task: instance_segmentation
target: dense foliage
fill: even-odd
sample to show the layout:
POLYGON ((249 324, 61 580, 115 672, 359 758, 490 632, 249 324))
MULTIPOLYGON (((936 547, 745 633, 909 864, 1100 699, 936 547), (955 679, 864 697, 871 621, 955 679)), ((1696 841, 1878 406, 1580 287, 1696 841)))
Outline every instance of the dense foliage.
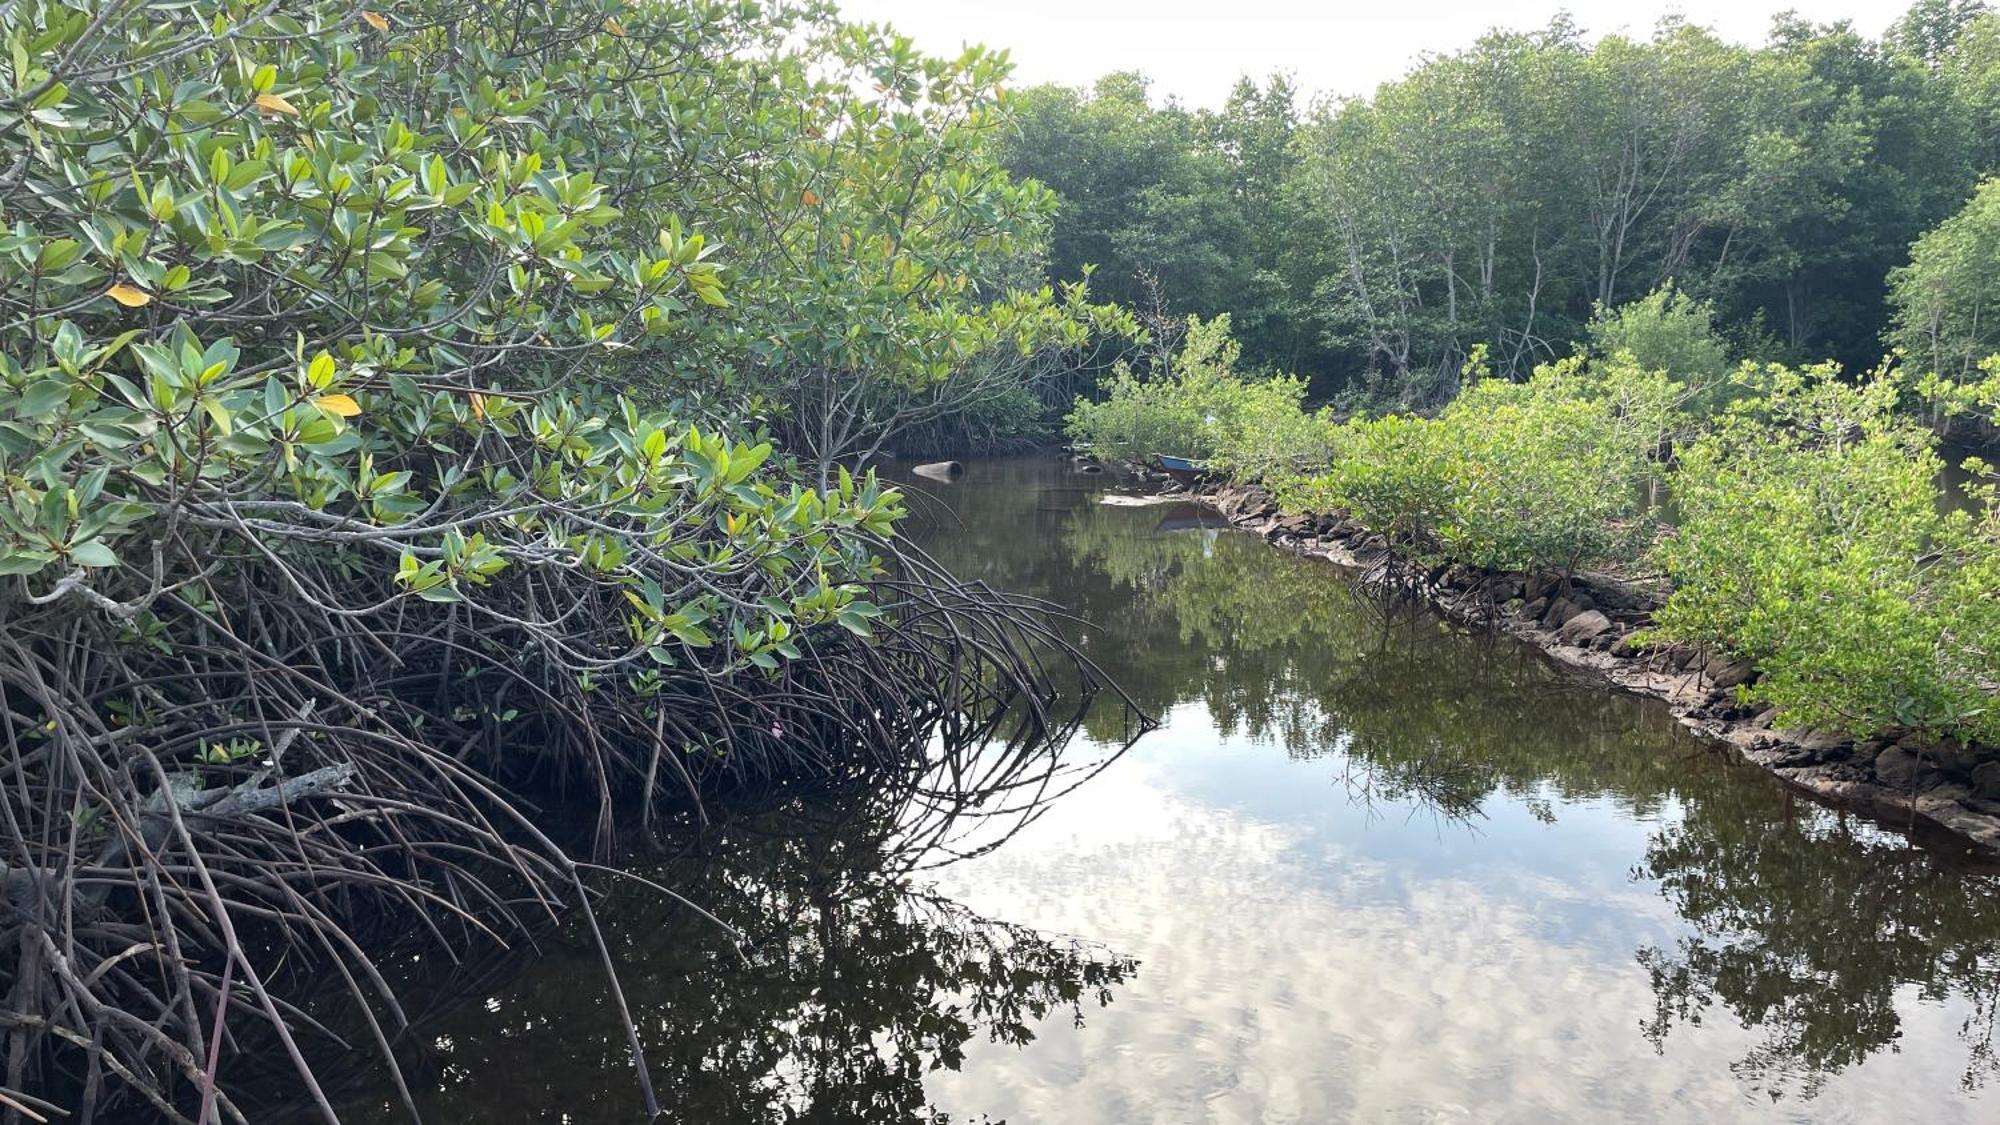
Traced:
POLYGON ((1715 331, 1713 304, 1696 300, 1669 283, 1642 298, 1612 309, 1600 306, 1587 326, 1589 354, 1605 359, 1624 356, 1644 370, 1663 372, 1690 387, 1688 409, 1702 413, 1714 411, 1733 392, 1730 383, 1735 370, 1728 346, 1715 331))
POLYGON ((977 49, 944 60, 810 3, 409 0, 382 6, 45 2, 0 9, 0 656, 6 792, 0 803, 6 1050, 0 1109, 40 1089, 83 1118, 128 1115, 142 1099, 172 1120, 242 1119, 215 1075, 239 1049, 280 1051, 324 1112, 293 1005, 333 981, 348 988, 379 1045, 403 1016, 364 949, 363 926, 407 924, 446 944, 518 932, 534 912, 585 901, 576 865, 506 786, 557 781, 595 803, 597 846, 609 849, 621 797, 643 809, 716 780, 877 769, 910 785, 940 753, 934 740, 1010 716, 1046 725, 1036 609, 954 581, 894 542, 899 494, 848 470, 910 427, 1029 395, 1109 333, 1137 334, 1129 316, 1022 277, 1050 199, 993 161, 1004 65, 977 49))
MULTIPOLYGON (((1947 411, 1990 410, 2000 378, 1919 388, 1886 372, 1849 384, 1832 365, 1809 369, 1748 365, 1702 387, 1640 365, 1622 342, 1609 358, 1576 357, 1540 367, 1519 383, 1470 367, 1465 391, 1435 416, 1401 413, 1339 421, 1301 409, 1294 380, 1216 379, 1207 367, 1176 363, 1153 381, 1121 377, 1104 402, 1079 404, 1071 432, 1100 441, 1107 452, 1132 457, 1153 440, 1186 433, 1222 476, 1264 482, 1288 511, 1343 514, 1411 558, 1518 572, 1646 563, 1670 575, 1675 591, 1658 617, 1654 640, 1701 645, 1752 661, 1761 674, 1748 697, 1777 706, 1782 722, 1864 734, 1901 727, 1989 746, 1999 741, 2000 518, 1983 462, 1968 462, 1972 481, 1950 498, 1934 430, 1908 414, 1907 403, 1929 396, 1947 411), (1652 501, 1663 482, 1679 517, 1670 530, 1652 501), (1255 428, 1216 422, 1249 416, 1266 420, 1255 428)), ((1600 318, 1607 336, 1645 326, 1700 317, 1668 297, 1653 299, 1627 317, 1600 318)), ((1713 358, 1693 331, 1665 334, 1696 358, 1713 358)))
POLYGON ((1248 479, 1258 479, 1297 458, 1311 459, 1315 451, 1313 436, 1323 429, 1323 418, 1304 413, 1305 382, 1291 377, 1247 377, 1239 372, 1241 349, 1231 335, 1231 319, 1226 315, 1205 322, 1193 317, 1180 344, 1140 370, 1121 360, 1107 384, 1108 396, 1101 401, 1078 401, 1066 422, 1070 438, 1104 457, 1144 462, 1159 454, 1214 461, 1218 467, 1248 479))
POLYGON ((1977 509, 1946 506, 1939 482, 1943 466, 1926 430, 1897 416, 1898 382, 1883 375, 1850 387, 1824 370, 1775 372, 1770 396, 1734 412, 1711 433, 1685 450, 1672 478, 1683 521, 1659 553, 1677 588, 1658 618, 1663 636, 1715 646, 1752 659, 1763 674, 1750 693, 1778 706, 1788 722, 1866 734, 1888 727, 1906 727, 1999 745, 2000 637, 2000 517, 1990 487, 1976 488, 1977 509))
POLYGON ((1988 179, 1964 208, 1918 239, 1911 248, 1910 262, 1889 275, 1895 317, 1889 338, 1911 364, 1950 383, 1978 382, 1981 364, 2000 350, 2000 179, 1988 179))
POLYGON ((1074 278, 1081 263, 1097 263, 1100 289, 1129 300, 1136 271, 1161 277, 1177 312, 1234 316, 1251 367, 1307 372, 1322 396, 1346 389, 1377 405, 1435 405, 1450 398, 1472 347, 1484 343, 1498 372, 1518 379, 1586 338, 1594 311, 1629 304, 1667 282, 1708 309, 1732 353, 1796 363, 1835 358, 1853 370, 1874 366, 1885 350, 1888 272, 1908 261, 1910 242, 1963 206, 1981 176, 2000 171, 1993 122, 2000 77, 2000 18, 1980 3, 1922 2, 1882 38, 1781 15, 1762 48, 1743 47, 1670 19, 1647 38, 1592 36, 1563 18, 1535 32, 1493 31, 1467 50, 1433 56, 1371 96, 1302 108, 1287 81, 1242 84, 1220 111, 1148 105, 1141 77, 1114 74, 1089 91, 1046 88, 1022 92, 1021 133, 1007 164, 1050 185, 1064 201, 1053 226, 1050 276, 1074 278))
POLYGON ((1100 455, 1142 461, 1159 452, 1201 458, 1220 476, 1268 484, 1289 509, 1346 512, 1406 550, 1428 559, 1449 557, 1497 568, 1575 567, 1634 554, 1644 543, 1644 485, 1658 474, 1651 458, 1683 423, 1688 390, 1662 372, 1642 369, 1626 354, 1593 365, 1578 358, 1544 366, 1520 384, 1475 370, 1466 391, 1437 417, 1394 414, 1337 421, 1329 410, 1305 411, 1303 381, 1289 377, 1247 378, 1234 373, 1237 352, 1225 319, 1194 323, 1181 350, 1149 378, 1122 371, 1101 402, 1080 402, 1069 418, 1069 433, 1100 455))

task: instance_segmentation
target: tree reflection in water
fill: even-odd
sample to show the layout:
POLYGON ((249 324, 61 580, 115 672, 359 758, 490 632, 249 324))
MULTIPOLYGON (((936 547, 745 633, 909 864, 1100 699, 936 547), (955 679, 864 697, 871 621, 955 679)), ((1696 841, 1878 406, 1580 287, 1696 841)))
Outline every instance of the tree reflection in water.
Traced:
POLYGON ((1338 761, 1358 799, 1412 801, 1476 832, 1483 805, 1499 794, 1551 819, 1560 803, 1606 800, 1657 826, 1634 880, 1652 881, 1690 929, 1671 947, 1636 951, 1657 997, 1657 1012, 1637 1029, 1665 1052, 1673 1029, 1696 1026, 1719 1005, 1760 1040, 1734 1069, 1746 1088, 1770 1097, 1812 1097, 1831 1076, 1901 1042, 1900 1002, 1950 1003, 1963 1010, 1964 1083, 1976 1087, 1995 1074, 1994 1021, 2000 1002, 2000 879, 1911 846, 1900 836, 1804 802, 1692 738, 1663 710, 1566 679, 1525 647, 1455 635, 1435 618, 1358 595, 1325 563, 1291 557, 1242 534, 1158 529, 1160 510, 1099 505, 1089 490, 1039 469, 1026 474, 1049 487, 995 487, 980 494, 976 517, 938 549, 948 565, 988 567, 1015 588, 1069 604, 1101 630, 1090 643, 1106 670, 1154 714, 1199 701, 1224 735, 1238 733, 1282 745, 1290 755, 1338 761))
POLYGON ((1659 1004, 1643 1030, 1662 1050, 1673 1027, 1700 1025, 1704 1011, 1720 1003, 1743 1024, 1763 1030, 1764 1041, 1735 1067, 1745 1083, 1774 1097, 1814 1095, 1829 1076, 1884 1049, 1898 1049, 1902 1029, 1896 998, 1909 992, 1930 1003, 1956 1000, 1968 1010, 1958 1033, 1968 1052, 1962 1083, 1968 1089, 1980 1087, 1997 1073, 1993 1039, 2000 996, 2000 886, 1990 874, 1956 871, 1891 834, 1813 809, 1775 818, 1765 809, 1738 808, 1733 815, 1693 815, 1656 835, 1636 876, 1658 880, 1663 894, 1696 930, 1671 949, 1641 949, 1659 1004))
MULTIPOLYGON (((912 882, 908 838, 870 795, 818 793, 735 819, 704 834, 685 857, 634 872, 685 896, 740 932, 740 938, 635 881, 624 881, 599 911, 664 1104, 676 1120, 748 1122, 946 1121, 927 1107, 923 1079, 938 1067, 956 1067, 974 1038, 1024 1045, 1045 1016, 1065 1010, 1078 1026, 1137 970, 1137 963, 1108 949, 983 917, 912 882)), ((599 1121, 627 1115, 632 1107, 626 1041, 589 973, 594 961, 586 934, 564 930, 507 963, 483 966, 483 1000, 468 1003, 460 971, 438 990, 405 1050, 407 1070, 428 1080, 415 1094, 426 1119, 457 1122, 599 1121)), ((378 1105, 384 1120, 393 1116, 394 1100, 372 1092, 351 1109, 359 1120, 378 1105)))
MULTIPOLYGON (((1051 695, 940 723, 927 758, 879 764, 855 759, 838 778, 713 794, 702 820, 690 815, 668 860, 597 874, 607 896, 597 913, 662 1104, 676 1120, 746 1122, 947 1120, 927 1106, 923 1079, 936 1069, 957 1067, 974 1039, 1022 1045, 1051 1013, 1066 1012, 1078 1026, 1138 969, 1135 961, 1103 947, 981 916, 921 885, 923 870, 1001 845, 1056 798, 1116 758, 1147 724, 1120 693, 1054 661, 1051 695), (1085 747, 1076 737, 1087 713, 1112 734, 1085 747)), ((396 1047, 424 1120, 459 1122, 601 1121, 633 1113, 632 1059, 621 1021, 592 973, 599 963, 586 919, 572 919, 529 949, 470 948, 463 964, 434 967, 399 961, 397 992, 412 1025, 396 1047)), ((346 1081, 353 1119, 398 1120, 401 1102, 379 1067, 346 1081)), ((288 1096, 282 1082, 261 1120, 277 1119, 288 1096)))

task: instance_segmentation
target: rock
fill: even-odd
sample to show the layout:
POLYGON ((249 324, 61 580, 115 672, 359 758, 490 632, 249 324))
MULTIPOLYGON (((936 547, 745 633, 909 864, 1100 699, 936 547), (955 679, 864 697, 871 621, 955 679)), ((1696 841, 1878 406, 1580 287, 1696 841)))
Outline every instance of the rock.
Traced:
POLYGON ((1497 603, 1506 603, 1521 598, 1525 591, 1524 584, 1518 576, 1500 575, 1489 580, 1487 584, 1488 595, 1497 603))
POLYGON ((1987 800, 2000 801, 2000 760, 1983 762, 1970 772, 1970 788, 1975 797, 1987 800))
POLYGON ((1876 756, 1874 765, 1877 778, 1884 784, 1908 792, 1914 792, 1930 788, 1943 780, 1943 775, 1916 755, 1898 745, 1883 750, 1876 756))
POLYGON ((1599 608, 1607 610, 1613 616, 1624 614, 1633 615, 1648 613, 1658 605, 1658 599, 1627 582, 1599 575, 1592 578, 1590 588, 1599 608))
POLYGON ((1559 630, 1559 639, 1565 644, 1581 646, 1605 633, 1613 627, 1611 621, 1601 612, 1591 609, 1576 614, 1563 623, 1559 630))
POLYGON ((1568 621, 1582 612, 1573 602, 1566 598, 1557 598, 1550 605, 1541 620, 1545 627, 1552 629, 1558 629, 1568 621))
POLYGON ((1621 634, 1609 650, 1612 655, 1623 658, 1631 658, 1639 655, 1645 650, 1636 640, 1636 634, 1632 633, 1621 634))
POLYGON ((1455 564, 1445 570, 1440 579, 1441 585, 1454 590, 1464 590, 1476 587, 1480 580, 1480 573, 1467 565, 1455 564))
POLYGON ((1539 621, 1547 612, 1549 605, 1547 598, 1536 598, 1528 602, 1520 611, 1520 615, 1525 618, 1539 621))
POLYGON ((1553 597, 1562 584, 1559 576, 1547 573, 1537 573, 1526 577, 1525 594, 1531 601, 1553 597))
POLYGON ((1755 676, 1755 669, 1748 660, 1728 659, 1718 655, 1708 659, 1705 666, 1705 673, 1714 688, 1732 688, 1750 681, 1755 676))
POLYGON ((1930 747, 1928 758, 1947 773, 1962 777, 1969 776, 1973 770, 1986 761, 1986 756, 1956 739, 1946 738, 1930 747))

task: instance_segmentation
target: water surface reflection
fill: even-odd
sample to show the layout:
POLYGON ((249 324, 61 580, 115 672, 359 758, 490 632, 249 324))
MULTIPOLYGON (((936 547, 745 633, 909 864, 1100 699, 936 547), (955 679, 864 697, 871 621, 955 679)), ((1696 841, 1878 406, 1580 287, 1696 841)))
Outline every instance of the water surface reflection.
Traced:
POLYGON ((1158 529, 1160 509, 1100 504, 1093 482, 1044 463, 981 466, 962 485, 937 490, 965 519, 937 544, 951 565, 1065 602, 1096 626, 1091 649, 1167 726, 1004 851, 943 876, 960 900, 1030 925, 1086 934, 1139 958, 1147 968, 1085 1035, 1045 1036, 1026 1052, 975 1050, 962 1072, 932 1081, 940 1104, 1026 1121, 1613 1120, 1987 1120, 2000 905, 1992 876, 1956 868, 1875 827, 1800 802, 1686 735, 1661 708, 1567 680, 1532 653, 1358 598, 1323 564, 1287 557, 1243 535, 1158 529))
MULTIPOLYGON (((1358 598, 1326 564, 1292 558, 1181 509, 1101 503, 1109 483, 1047 460, 975 464, 960 483, 922 487, 929 545, 960 574, 1070 606, 1087 625, 1088 651, 1165 725, 999 848, 923 873, 902 847, 895 814, 858 801, 803 799, 732 825, 717 846, 651 873, 746 930, 753 946, 741 954, 717 928, 650 893, 621 894, 605 917, 672 1116, 700 1122, 907 1121, 1103 1122, 1993 1120, 1992 1035, 2000 978, 2000 897, 1992 874, 1958 868, 1877 827, 1806 804, 1691 738, 1661 708, 1566 679, 1529 651, 1358 598)), ((595 988, 586 947, 568 934, 423 1030, 430 1067, 421 1098, 438 1121, 613 1120, 632 1105, 622 1041, 595 988)), ((1114 707, 1086 719, 1084 739, 1109 752, 1129 731, 1114 707)))

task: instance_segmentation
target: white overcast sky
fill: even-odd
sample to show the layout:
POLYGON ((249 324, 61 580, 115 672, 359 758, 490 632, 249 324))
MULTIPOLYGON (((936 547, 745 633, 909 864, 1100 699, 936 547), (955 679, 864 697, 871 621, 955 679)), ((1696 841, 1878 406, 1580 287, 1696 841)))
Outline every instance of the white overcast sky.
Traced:
POLYGON ((1489 27, 1534 28, 1564 9, 1591 35, 1620 31, 1645 35, 1663 14, 1674 13, 1743 43, 1762 43, 1775 13, 1792 9, 1818 23, 1849 20, 1867 34, 1878 35, 1906 9, 1910 0, 1568 0, 1378 0, 1368 3, 1292 0, 837 0, 849 19, 891 23, 933 53, 948 53, 969 42, 1011 50, 1018 85, 1051 82, 1082 86, 1113 70, 1141 70, 1153 79, 1155 99, 1172 94, 1193 105, 1218 107, 1238 76, 1291 72, 1307 93, 1364 94, 1407 70, 1420 54, 1465 48, 1489 27))

